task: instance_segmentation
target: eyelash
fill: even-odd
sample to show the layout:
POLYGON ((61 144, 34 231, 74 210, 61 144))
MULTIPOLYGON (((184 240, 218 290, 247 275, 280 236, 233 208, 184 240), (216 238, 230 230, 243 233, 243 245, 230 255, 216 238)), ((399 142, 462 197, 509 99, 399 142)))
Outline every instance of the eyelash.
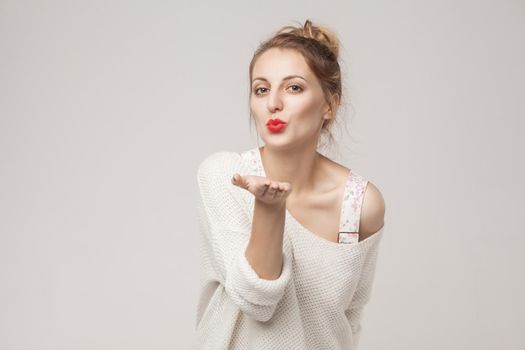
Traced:
MULTIPOLYGON (((299 88, 301 90, 296 90, 293 92, 299 92, 303 90, 304 89, 300 86, 296 84, 292 84, 294 85, 291 85, 287 88, 291 87, 295 87, 294 86, 299 88)), ((259 89, 267 89, 263 87, 259 87, 259 88, 254 89, 254 94, 257 95, 261 95, 257 93, 259 89)))

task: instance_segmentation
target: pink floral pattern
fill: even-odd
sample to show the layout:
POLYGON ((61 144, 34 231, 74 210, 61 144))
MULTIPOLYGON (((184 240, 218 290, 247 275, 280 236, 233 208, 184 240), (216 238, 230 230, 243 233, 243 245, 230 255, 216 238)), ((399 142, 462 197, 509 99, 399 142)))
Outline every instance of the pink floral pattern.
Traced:
POLYGON ((356 243, 359 239, 359 227, 361 208, 364 194, 368 181, 352 170, 345 187, 345 192, 342 204, 341 218, 338 242, 341 243, 356 243))

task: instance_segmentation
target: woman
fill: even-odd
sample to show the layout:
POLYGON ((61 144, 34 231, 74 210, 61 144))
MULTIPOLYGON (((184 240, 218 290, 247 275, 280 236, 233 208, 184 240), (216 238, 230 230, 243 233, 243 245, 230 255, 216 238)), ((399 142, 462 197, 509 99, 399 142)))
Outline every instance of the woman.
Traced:
POLYGON ((250 63, 250 110, 265 145, 239 153, 226 151, 215 152, 204 159, 198 168, 198 183, 200 192, 199 219, 202 235, 201 257, 205 273, 199 300, 194 347, 198 349, 356 349, 361 331, 362 309, 370 298, 380 239, 383 234, 385 206, 383 198, 378 188, 355 172, 331 160, 317 152, 321 133, 328 131, 334 120, 341 98, 341 74, 338 62, 338 41, 334 34, 324 27, 315 26, 308 20, 298 28, 286 26, 259 47, 250 63))

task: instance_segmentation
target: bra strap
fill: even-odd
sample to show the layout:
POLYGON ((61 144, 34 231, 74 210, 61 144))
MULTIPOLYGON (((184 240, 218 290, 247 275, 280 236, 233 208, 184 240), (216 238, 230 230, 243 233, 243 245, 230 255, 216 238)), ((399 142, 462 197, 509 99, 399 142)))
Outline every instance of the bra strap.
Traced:
POLYGON ((359 234, 360 215, 365 191, 368 181, 352 170, 348 181, 345 188, 345 192, 342 204, 341 219, 339 233, 338 242, 343 243, 353 243, 358 242, 359 234))

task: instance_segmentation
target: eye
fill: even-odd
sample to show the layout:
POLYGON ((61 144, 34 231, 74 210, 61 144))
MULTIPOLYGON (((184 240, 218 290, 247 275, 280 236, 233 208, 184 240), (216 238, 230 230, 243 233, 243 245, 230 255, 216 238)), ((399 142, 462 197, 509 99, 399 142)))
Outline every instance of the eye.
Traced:
POLYGON ((293 89, 294 92, 298 92, 303 90, 304 89, 300 86, 298 85, 291 85, 290 87, 289 85, 289 89, 291 87, 295 87, 299 88, 299 90, 295 89, 295 90, 293 89))
POLYGON ((254 89, 254 93, 257 95, 259 95, 258 91, 261 89, 265 89, 266 91, 266 88, 262 87, 254 89))
MULTIPOLYGON (((264 87, 260 87, 253 90, 253 91, 255 95, 260 95, 268 90, 268 89, 264 87), (262 89, 265 90, 260 93, 258 91, 262 89)), ((295 84, 288 86, 288 90, 290 88, 295 88, 291 90, 294 92, 298 92, 303 91, 303 88, 300 86, 295 84)))

